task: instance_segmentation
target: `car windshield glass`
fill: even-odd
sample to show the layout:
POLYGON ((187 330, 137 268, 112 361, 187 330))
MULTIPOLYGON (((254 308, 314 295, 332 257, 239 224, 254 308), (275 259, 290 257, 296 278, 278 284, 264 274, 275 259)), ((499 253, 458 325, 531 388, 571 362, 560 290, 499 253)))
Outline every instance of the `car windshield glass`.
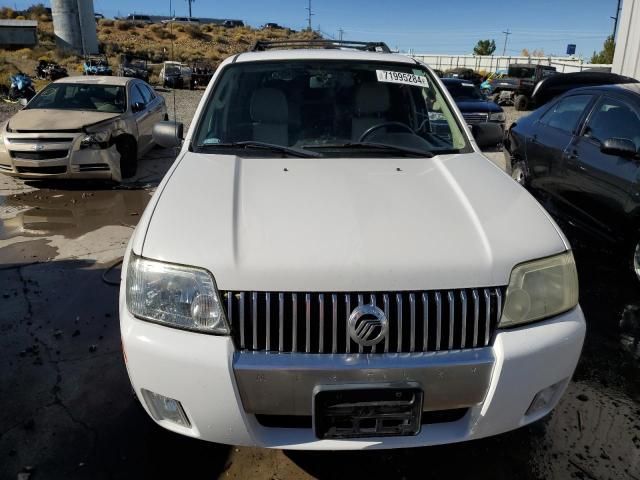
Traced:
POLYGON ((166 74, 171 75, 179 75, 180 73, 180 68, 176 66, 166 66, 165 69, 166 74))
POLYGON ((53 109, 94 111, 110 113, 123 113, 126 109, 126 95, 124 86, 55 83, 48 86, 28 104, 27 109, 53 109))
MULTIPOLYGON (((303 61, 235 63, 225 68, 206 104, 192 143, 194 149, 208 153, 217 151, 216 145, 255 141, 316 151, 324 156, 415 156, 416 151, 431 153, 454 153, 469 149, 468 142, 430 73, 416 64, 367 62, 361 61, 328 61, 310 60, 303 61), (367 151, 361 143, 378 144, 367 151), (382 149, 379 144, 398 148, 382 149)), ((244 149, 237 154, 247 155, 266 154, 264 150, 244 149)))
POLYGON ((455 100, 482 100, 483 97, 478 88, 472 83, 464 83, 466 82, 458 83, 446 83, 447 88, 455 100))

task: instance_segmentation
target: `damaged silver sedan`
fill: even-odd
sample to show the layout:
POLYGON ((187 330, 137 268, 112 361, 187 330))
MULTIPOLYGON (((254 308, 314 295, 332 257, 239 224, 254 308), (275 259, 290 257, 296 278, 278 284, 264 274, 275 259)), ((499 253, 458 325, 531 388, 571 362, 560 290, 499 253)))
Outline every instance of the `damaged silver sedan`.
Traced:
POLYGON ((108 77, 76 77, 62 79, 47 86, 20 111, 0 128, 0 173, 27 179, 65 178, 101 179, 118 181, 135 175, 138 159, 153 147, 152 130, 154 124, 167 118, 165 101, 145 82, 132 78, 108 77))

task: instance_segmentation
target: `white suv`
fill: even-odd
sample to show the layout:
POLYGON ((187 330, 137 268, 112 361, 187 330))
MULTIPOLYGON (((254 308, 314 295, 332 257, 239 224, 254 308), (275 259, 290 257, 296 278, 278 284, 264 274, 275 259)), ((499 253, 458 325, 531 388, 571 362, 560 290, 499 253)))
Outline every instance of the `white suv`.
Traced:
POLYGON ((409 57, 389 53, 384 44, 342 44, 322 42, 305 49, 276 49, 274 44, 258 44, 253 51, 228 58, 217 71, 183 140, 180 125, 166 122, 155 127, 155 141, 168 146, 182 140, 182 151, 145 211, 129 245, 124 261, 120 305, 122 340, 130 380, 145 409, 158 424, 175 432, 219 443, 295 449, 352 449, 405 447, 456 442, 498 434, 540 419, 554 408, 572 376, 582 348, 586 325, 578 303, 577 271, 567 240, 538 203, 479 152, 478 144, 497 140, 491 125, 477 127, 475 140, 445 88, 429 68, 409 57))

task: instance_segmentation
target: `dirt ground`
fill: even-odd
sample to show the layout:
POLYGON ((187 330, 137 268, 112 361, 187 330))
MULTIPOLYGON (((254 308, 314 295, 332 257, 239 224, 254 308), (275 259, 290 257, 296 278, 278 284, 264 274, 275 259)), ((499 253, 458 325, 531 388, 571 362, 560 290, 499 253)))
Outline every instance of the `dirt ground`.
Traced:
MULTIPOLYGON (((541 423, 489 439, 448 446, 376 452, 309 453, 222 446, 189 439, 164 431, 149 419, 131 393, 121 351, 117 310, 118 287, 109 284, 120 276, 119 268, 108 269, 120 256, 152 192, 174 159, 174 151, 156 149, 141 162, 139 176, 120 187, 83 183, 47 184, 17 181, 0 175, 0 426, 0 479, 41 479, 216 478, 245 479, 364 478, 481 479, 640 479, 640 297, 636 284, 607 253, 566 232, 576 248, 581 285, 581 302, 589 326, 586 344, 576 375, 556 411, 541 423)), ((189 120, 201 93, 183 91, 176 94, 177 119, 189 120)), ((491 155, 500 164, 502 154, 494 151, 491 155)), ((169 107, 173 110, 172 94, 167 93, 169 107)))

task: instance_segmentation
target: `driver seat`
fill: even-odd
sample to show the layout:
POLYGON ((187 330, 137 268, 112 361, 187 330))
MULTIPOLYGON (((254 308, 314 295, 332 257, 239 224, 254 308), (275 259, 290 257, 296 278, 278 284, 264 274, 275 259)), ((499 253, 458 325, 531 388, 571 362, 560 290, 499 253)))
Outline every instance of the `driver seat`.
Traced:
POLYGON ((388 121, 386 114, 390 107, 390 95, 387 85, 377 82, 372 82, 361 85, 356 92, 355 101, 355 115, 352 121, 352 140, 357 141, 363 133, 372 127, 381 123, 388 121))

